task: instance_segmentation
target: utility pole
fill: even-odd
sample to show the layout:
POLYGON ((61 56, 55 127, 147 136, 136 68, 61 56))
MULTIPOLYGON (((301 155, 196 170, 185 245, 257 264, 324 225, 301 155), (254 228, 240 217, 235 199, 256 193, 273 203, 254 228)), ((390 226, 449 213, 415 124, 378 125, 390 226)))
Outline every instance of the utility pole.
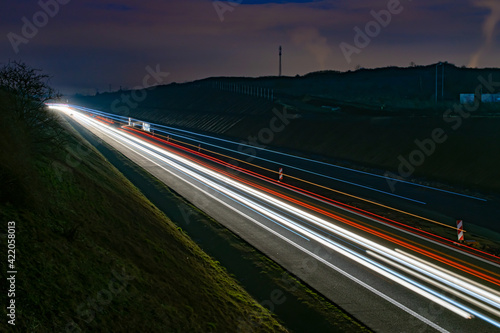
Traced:
POLYGON ((436 64, 435 83, 435 102, 437 105, 438 99, 438 88, 437 84, 438 76, 438 65, 440 64, 436 64))
POLYGON ((282 74, 282 48, 283 47, 279 46, 279 74, 280 78, 282 74))
POLYGON ((445 64, 442 65, 442 84, 441 82, 442 88, 442 101, 444 101, 444 73, 446 61, 445 64))
POLYGON ((445 64, 441 62, 440 62, 436 64, 436 69, 435 88, 435 101, 437 105, 438 99, 438 66, 442 66, 441 83, 441 99, 443 102, 444 98, 444 70, 445 64))

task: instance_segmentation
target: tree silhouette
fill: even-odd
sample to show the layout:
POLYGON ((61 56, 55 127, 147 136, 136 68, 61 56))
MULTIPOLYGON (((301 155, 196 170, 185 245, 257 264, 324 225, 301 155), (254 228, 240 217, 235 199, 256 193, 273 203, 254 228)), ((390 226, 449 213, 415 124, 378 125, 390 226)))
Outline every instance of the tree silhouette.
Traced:
POLYGON ((6 92, 8 105, 6 107, 12 111, 11 113, 16 119, 12 119, 26 128, 35 143, 47 142, 60 143, 61 133, 62 129, 55 115, 47 109, 45 102, 60 98, 60 94, 55 91, 49 84, 50 77, 46 74, 41 73, 41 70, 35 69, 22 62, 13 61, 8 63, 0 68, 0 89, 6 92))

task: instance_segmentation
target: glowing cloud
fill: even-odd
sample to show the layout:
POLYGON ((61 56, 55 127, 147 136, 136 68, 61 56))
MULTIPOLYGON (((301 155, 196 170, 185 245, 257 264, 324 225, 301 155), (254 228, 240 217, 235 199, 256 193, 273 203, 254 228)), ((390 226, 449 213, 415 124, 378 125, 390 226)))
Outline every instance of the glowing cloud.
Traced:
POLYGON ((468 66, 471 67, 477 67, 481 56, 487 49, 491 47, 494 38, 494 34, 496 26, 500 20, 500 2, 493 0, 479 0, 474 2, 475 7, 487 8, 491 10, 490 15, 486 19, 483 24, 483 35, 485 40, 483 44, 479 50, 475 53, 472 56, 468 66))
POLYGON ((321 69, 326 69, 326 62, 329 56, 331 56, 332 51, 327 43, 327 39, 321 35, 319 31, 315 28, 300 28, 294 30, 291 35, 292 42, 299 46, 304 48, 315 56, 317 62, 321 69))

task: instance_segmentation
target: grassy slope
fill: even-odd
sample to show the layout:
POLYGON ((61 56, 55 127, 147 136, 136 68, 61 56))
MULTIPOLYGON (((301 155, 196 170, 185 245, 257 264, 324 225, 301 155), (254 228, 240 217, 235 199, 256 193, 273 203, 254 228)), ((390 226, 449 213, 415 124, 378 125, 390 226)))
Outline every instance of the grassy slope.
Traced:
MULTIPOLYGON (((209 257, 155 207, 99 154, 74 136, 68 136, 66 151, 35 157, 34 147, 19 126, 4 126, 0 143, 0 178, 2 185, 0 196, 0 215, 3 227, 0 235, 4 244, 7 221, 16 221, 16 263, 18 268, 16 301, 17 307, 17 331, 62 331, 66 327, 103 331, 162 331, 167 332, 208 331, 235 331, 235 322, 262 322, 259 331, 286 331, 233 280, 220 265, 209 257)), ((5 103, 0 103, 0 115, 5 118, 5 103)), ((0 330, 6 329, 6 320, 1 320, 0 330)), ((6 271, 5 263, 2 259, 2 271, 6 271)), ((3 318, 7 310, 3 307, 3 318)))
MULTIPOLYGON (((302 119, 291 121, 284 131, 276 134, 272 145, 280 146, 298 150, 312 154, 318 154, 338 160, 389 171, 397 174, 400 163, 400 156, 408 161, 411 153, 416 150, 422 150, 416 145, 415 140, 423 141, 431 138, 433 129, 442 128, 448 138, 444 143, 436 144, 435 152, 426 157, 423 164, 416 167, 414 172, 410 177, 421 177, 464 187, 500 193, 500 179, 499 175, 500 157, 496 152, 500 146, 500 118, 470 118, 462 120, 462 124, 456 131, 451 127, 456 123, 446 123, 442 118, 432 117, 413 118, 399 117, 386 117, 382 118, 358 116, 338 116, 331 119, 318 120, 312 119, 302 119)), ((225 134, 236 136, 244 131, 256 133, 267 124, 265 120, 259 123, 238 124, 225 134)))

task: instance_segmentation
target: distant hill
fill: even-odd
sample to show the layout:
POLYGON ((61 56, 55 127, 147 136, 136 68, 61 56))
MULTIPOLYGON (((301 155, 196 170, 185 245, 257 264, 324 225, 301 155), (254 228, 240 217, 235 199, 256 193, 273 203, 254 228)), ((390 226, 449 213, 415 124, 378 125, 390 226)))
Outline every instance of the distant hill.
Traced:
POLYGON ((500 148, 500 104, 482 104, 467 117, 454 112, 459 106, 459 93, 473 93, 481 83, 483 92, 498 92, 488 90, 490 82, 500 82, 500 70, 459 68, 451 64, 402 68, 392 67, 376 69, 363 69, 347 72, 323 71, 295 77, 230 78, 226 77, 209 78, 189 83, 165 85, 141 92, 121 91, 90 96, 73 96, 71 102, 148 121, 213 133, 243 140, 267 127, 274 114, 272 109, 285 110, 294 117, 290 125, 275 135, 268 145, 319 158, 361 169, 370 168, 377 172, 397 172, 400 156, 408 156, 416 147, 415 140, 427 139, 435 128, 443 128, 449 137, 424 164, 415 170, 414 177, 482 190, 500 192, 500 179, 497 175, 500 161, 493 152, 500 148), (436 67, 438 71, 438 83, 444 70, 444 87, 438 86, 438 93, 443 92, 444 100, 435 101, 436 67), (135 102, 132 106, 123 101, 124 96, 135 102), (134 100, 133 96, 145 95, 144 100, 134 100), (457 130, 452 125, 459 122, 457 130))
MULTIPOLYGON (((500 69, 496 68, 474 69, 456 66, 448 63, 418 66, 404 68, 392 67, 341 72, 335 71, 321 71, 293 77, 261 77, 257 78, 235 77, 214 77, 187 83, 161 86, 150 92, 145 101, 141 101, 141 107, 167 108, 171 110, 179 110, 187 107, 195 108, 197 103, 203 103, 198 109, 204 112, 209 108, 218 106, 212 102, 207 104, 195 95, 191 96, 191 104, 176 100, 181 96, 171 96, 178 89, 200 87, 210 88, 216 91, 227 91, 240 98, 250 97, 255 98, 272 91, 274 102, 288 105, 302 112, 324 112, 332 108, 341 107, 343 112, 374 115, 378 114, 403 115, 432 114, 459 101, 460 93, 473 93, 481 83, 488 82, 490 75, 493 82, 500 82, 500 69), (436 87, 438 103, 436 105, 436 87)), ((98 104, 115 99, 128 91, 123 91, 102 93, 92 97, 91 101, 98 104)), ((248 113, 247 109, 223 107, 217 111, 240 113, 248 113)), ((485 112, 498 112, 499 108, 486 106, 481 110, 485 112)), ((89 101, 88 96, 74 95, 72 100, 89 101)), ((500 92, 500 86, 496 86, 496 92, 500 92)), ((492 93, 486 89, 482 93, 492 93)), ((260 108, 256 107, 252 112, 260 108)))

